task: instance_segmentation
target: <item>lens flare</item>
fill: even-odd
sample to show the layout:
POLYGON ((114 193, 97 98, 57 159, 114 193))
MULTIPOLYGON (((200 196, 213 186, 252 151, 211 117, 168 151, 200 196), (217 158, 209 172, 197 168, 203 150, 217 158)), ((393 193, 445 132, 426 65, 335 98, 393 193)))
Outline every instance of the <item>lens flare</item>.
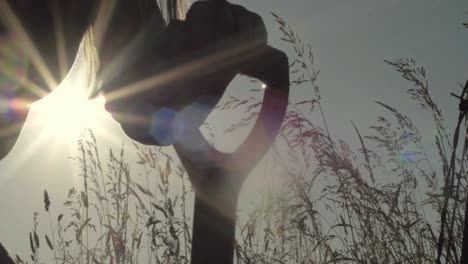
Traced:
POLYGON ((10 98, 6 97, 7 98, 2 98, 0 101, 0 115, 3 120, 4 121, 11 122, 19 119, 25 117, 28 111, 28 107, 29 103, 26 101, 22 99, 15 97, 10 98))
POLYGON ((0 91, 2 96, 8 96, 19 92, 16 90, 21 89, 21 84, 18 80, 24 79, 27 75, 29 64, 26 55, 23 50, 18 38, 13 35, 6 35, 0 35, 0 62, 2 65, 2 72, 0 75, 0 91), (3 71, 10 73, 11 74, 3 74, 3 71))
POLYGON ((412 162, 414 159, 415 153, 410 151, 403 151, 398 155, 397 160, 403 162, 412 162))
POLYGON ((151 125, 151 130, 150 132, 154 139, 156 139, 160 144, 165 145, 169 145, 173 144, 180 136, 182 132, 183 128, 183 123, 177 122, 178 112, 170 108, 163 107, 152 114, 151 125))

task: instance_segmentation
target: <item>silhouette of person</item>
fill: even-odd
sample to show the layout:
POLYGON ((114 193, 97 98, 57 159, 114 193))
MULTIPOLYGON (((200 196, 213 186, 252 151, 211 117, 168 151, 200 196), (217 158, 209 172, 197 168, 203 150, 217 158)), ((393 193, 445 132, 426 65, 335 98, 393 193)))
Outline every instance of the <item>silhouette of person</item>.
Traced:
MULTIPOLYGON (((122 51, 139 36, 143 44, 138 47, 142 51, 134 59, 140 59, 145 49, 149 49, 150 41, 154 36, 153 29, 165 24, 161 13, 155 1, 147 0, 122 1, 84 0, 0 0, 0 47, 5 47, 7 40, 13 42, 14 51, 20 50, 29 62, 26 75, 27 82, 20 82, 18 76, 9 76, 9 72, 16 71, 7 59, 23 59, 9 49, 2 49, 0 53, 0 61, 2 65, 0 72, 0 95, 1 99, 0 110, 0 160, 8 154, 15 143, 27 116, 28 112, 27 104, 36 101, 49 92, 63 79, 70 69, 76 55, 83 36, 93 23, 100 31, 98 48, 102 67, 107 68, 122 51), (9 81, 9 85, 5 85, 4 79, 9 81)), ((123 71, 127 71, 127 81, 133 81, 131 72, 123 62, 119 70, 113 75, 117 76, 123 71)), ((137 73, 134 78, 140 77, 137 73)))
MULTIPOLYGON (((290 85, 286 54, 267 45, 267 32, 261 17, 239 5, 235 5, 223 0, 196 1, 188 10, 185 21, 173 20, 156 40, 153 50, 145 53, 146 59, 138 62, 141 75, 148 75, 147 72, 159 74, 161 81, 151 89, 108 102, 106 107, 129 137, 143 144, 158 145, 171 145, 185 137, 190 137, 203 122, 221 98, 232 79, 238 74, 244 74, 259 79, 276 91, 283 90, 290 85), (127 117, 129 113, 139 117, 139 122, 127 117)), ((107 82, 104 86, 105 95, 123 83, 128 83, 125 75, 120 78, 114 78, 114 82, 107 82)))
MULTIPOLYGON (((238 195, 244 180, 271 145, 279 130, 288 104, 289 84, 289 71, 287 55, 267 44, 267 32, 261 17, 241 6, 232 4, 224 0, 198 1, 191 6, 184 21, 174 20, 166 27, 161 14, 153 0, 123 1, 115 1, 107 29, 102 36, 96 28, 98 50, 103 70, 102 75, 104 96, 109 100, 106 107, 128 136, 141 144, 162 145, 173 145, 187 170, 196 193, 193 235, 192 264, 232 263, 234 245, 235 217, 238 195), (232 153, 221 153, 208 144, 199 131, 200 126, 221 98, 230 82, 238 74, 244 74, 263 81, 267 87, 259 116, 252 130, 244 142, 232 153), (156 77, 156 85, 145 90, 132 91, 119 98, 110 98, 113 93, 124 87, 151 76, 156 77), (115 60, 122 55, 126 55, 121 63, 115 60), (125 116, 135 116, 129 120, 125 116)), ((2 11, 7 4, 24 24, 24 28, 56 79, 60 80, 59 72, 68 72, 70 65, 64 63, 57 52, 61 44, 66 43, 65 58, 74 58, 83 34, 91 24, 102 25, 94 21, 104 17, 100 12, 100 1, 44 0, 0 0, 2 11), (64 26, 64 30, 57 30, 57 25, 64 26), (57 36, 57 41, 51 41, 51 36, 57 36)), ((40 67, 35 67, 29 78, 42 88, 50 84, 40 71, 40 67)), ((15 31, 14 23, 6 20, 8 30, 15 31)), ((24 122, 24 115, 15 122, 24 122)))
MULTIPOLYGON (((288 104, 289 84, 289 68, 287 56, 282 52, 269 46, 267 42, 267 32, 261 17, 239 5, 235 5, 223 0, 197 1, 188 10, 185 21, 172 21, 163 32, 155 43, 154 50, 146 54, 148 58, 144 63, 146 68, 157 73, 157 85, 141 92, 107 102, 107 108, 129 137, 143 144, 158 145, 173 145, 183 164, 195 189, 195 201, 193 225, 191 264, 232 264, 235 236, 235 222, 238 196, 244 180, 270 147, 279 131, 288 104), (221 98, 232 79, 239 73, 261 80, 266 84, 265 95, 259 115, 252 130, 244 142, 232 153, 222 153, 206 142, 199 130, 200 126, 221 98), (129 113, 139 117, 137 121, 127 118, 129 113)), ((111 94, 116 85, 104 87, 105 94, 111 94)))
POLYGON ((6 250, 0 242, 0 263, 5 264, 13 264, 15 263, 11 258, 6 250))
MULTIPOLYGON (((175 142, 174 135, 183 133, 186 135, 199 126, 219 100, 230 81, 239 72, 278 86, 284 86, 286 74, 278 74, 270 68, 287 59, 283 53, 266 45, 266 31, 260 16, 241 7, 222 0, 200 1, 192 5, 187 15, 186 21, 172 21, 165 29, 162 14, 153 0, 138 0, 136 1, 113 1, 112 10, 102 16, 111 14, 104 34, 99 37, 99 55, 103 69, 111 68, 114 70, 103 75, 104 81, 103 89, 106 93, 113 90, 157 73, 170 80, 151 90, 109 102, 108 108, 128 136, 143 144, 169 145, 175 142), (173 117, 186 107, 195 102, 200 106, 196 115, 188 115, 191 124, 175 122, 173 117), (111 67, 115 58, 126 50, 132 41, 137 43, 128 57, 117 67, 111 67), (119 112, 129 113, 140 116, 141 123, 119 118, 119 112), (174 76, 163 76, 170 73, 174 76)), ((3 12, 10 10, 16 15, 43 60, 54 80, 61 80, 69 69, 85 31, 96 21, 101 1, 85 0, 81 1, 67 0, 1 0, 3 12)), ((14 144, 19 133, 19 129, 4 129, 11 127, 21 128, 27 115, 28 109, 23 108, 16 111, 13 117, 0 116, 0 127, 7 132, 1 133, 2 147, 0 158, 4 157, 14 144)), ((28 73, 29 81, 46 91, 49 84, 41 73, 39 65, 33 65, 28 73)), ((11 97, 20 97, 21 101, 31 102, 37 100, 38 96, 22 85, 9 95, 2 94, 2 98, 11 97)), ((5 14, 2 20, 12 34, 20 35, 5 14)), ((3 34, 7 31, 2 27, 3 34)))
MULTIPOLYGON (((13 45, 18 52, 14 53, 8 50, 1 53, 0 57, 5 64, 5 58, 24 59, 29 61, 26 75, 29 85, 13 79, 20 76, 8 76, 3 69, 0 74, 3 79, 7 79, 15 85, 6 86, 4 82, 0 83, 0 95, 6 109, 0 113, 0 159, 7 155, 15 143, 28 113, 28 104, 40 99, 41 94, 46 94, 50 90, 52 83, 57 84, 69 70, 73 61, 82 37, 89 26, 91 17, 90 7, 94 5, 92 0, 77 1, 27 0, 1 0, 0 5, 0 33, 3 37, 0 46, 6 45, 5 40, 14 41, 13 45), (44 63, 51 76, 44 76, 40 65, 31 63, 31 46, 28 46, 18 24, 20 24, 44 63), (60 23, 62 46, 59 46, 57 31, 57 23, 60 23), (21 102, 20 107, 15 107, 12 102, 21 102), (19 58, 20 54, 30 58, 19 58), (15 17, 17 23, 11 19, 11 17, 15 17), (60 51, 64 55, 59 58, 60 51)), ((7 62, 6 67, 12 67, 11 62, 7 62)))

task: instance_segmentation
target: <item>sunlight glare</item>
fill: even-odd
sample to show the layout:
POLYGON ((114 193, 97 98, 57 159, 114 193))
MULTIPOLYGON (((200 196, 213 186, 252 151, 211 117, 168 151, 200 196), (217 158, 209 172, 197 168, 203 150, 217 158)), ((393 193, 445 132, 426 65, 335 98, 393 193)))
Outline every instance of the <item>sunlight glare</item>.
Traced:
POLYGON ((32 110, 37 113, 32 121, 47 135, 51 136, 56 140, 65 141, 70 145, 74 145, 85 128, 101 130, 100 124, 104 118, 109 118, 109 114, 104 109, 104 99, 102 95, 92 100, 88 99, 90 91, 94 88, 95 73, 89 68, 89 64, 83 50, 83 42, 80 47, 74 63, 69 73, 56 89, 42 99, 31 105, 32 110))
POLYGON ((65 139, 76 139, 85 127, 91 127, 96 125, 97 120, 105 114, 104 110, 95 101, 88 101, 86 92, 71 88, 57 91, 43 99, 38 110, 39 111, 38 122, 45 128, 48 134, 65 139))

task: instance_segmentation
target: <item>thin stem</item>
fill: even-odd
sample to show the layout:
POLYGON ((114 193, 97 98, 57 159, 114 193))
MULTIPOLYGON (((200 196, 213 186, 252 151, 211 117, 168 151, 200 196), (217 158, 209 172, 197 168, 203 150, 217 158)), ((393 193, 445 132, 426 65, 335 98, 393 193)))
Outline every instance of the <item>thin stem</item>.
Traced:
POLYGON ((57 263, 58 264, 57 259, 56 249, 55 242, 55 238, 54 229, 52 223, 51 215, 49 211, 47 211, 49 219, 50 228, 51 228, 52 237, 52 241, 54 257, 55 263, 57 263))

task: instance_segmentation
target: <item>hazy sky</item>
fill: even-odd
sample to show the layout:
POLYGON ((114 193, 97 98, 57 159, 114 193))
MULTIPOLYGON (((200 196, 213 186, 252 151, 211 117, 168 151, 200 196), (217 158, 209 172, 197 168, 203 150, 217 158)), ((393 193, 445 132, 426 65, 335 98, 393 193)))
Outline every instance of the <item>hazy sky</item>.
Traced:
MULTIPOLYGON (((291 53, 286 43, 280 41, 280 35, 269 12, 273 12, 284 18, 313 50, 316 58, 316 67, 321 71, 319 79, 324 108, 332 135, 355 140, 355 135, 349 121, 353 119, 363 131, 374 122, 380 110, 374 102, 380 100, 395 106, 411 115, 427 140, 431 139, 433 132, 429 118, 405 93, 410 84, 402 79, 392 68, 384 63, 384 59, 395 59, 401 57, 412 57, 426 68, 432 95, 441 107, 450 127, 453 126, 458 102, 448 94, 459 91, 457 82, 464 82, 468 77, 468 30, 463 28, 462 23, 468 21, 468 2, 463 0, 251 0, 233 0, 238 3, 262 15, 269 30, 270 44, 291 53)), ((75 167, 68 157, 74 155, 75 144, 66 144, 65 140, 47 131, 52 128, 30 121, 25 127, 17 145, 10 155, 0 162, 0 240, 15 253, 28 246, 27 234, 32 224, 32 212, 42 209, 42 191, 48 189, 54 201, 62 201, 65 193, 77 180, 75 167)), ((119 148, 124 140, 129 160, 134 159, 133 149, 117 125, 104 112, 99 126, 108 128, 108 134, 97 138, 104 147, 119 148)), ((244 97, 250 83, 238 80, 229 93, 244 97)), ((312 96, 307 87, 291 87, 291 100, 300 100, 304 95, 312 96)), ((247 191, 262 187, 261 179, 253 177, 249 179, 247 191)), ((216 143, 223 147, 222 138, 220 134, 216 143)), ((102 107, 102 101, 98 101, 95 107, 102 107)), ((213 118, 213 126, 221 122, 213 118)), ((31 120, 39 113, 32 113, 31 120)), ((247 199, 240 204, 248 204, 247 199)), ((216 131, 223 130, 215 126, 216 131)))

